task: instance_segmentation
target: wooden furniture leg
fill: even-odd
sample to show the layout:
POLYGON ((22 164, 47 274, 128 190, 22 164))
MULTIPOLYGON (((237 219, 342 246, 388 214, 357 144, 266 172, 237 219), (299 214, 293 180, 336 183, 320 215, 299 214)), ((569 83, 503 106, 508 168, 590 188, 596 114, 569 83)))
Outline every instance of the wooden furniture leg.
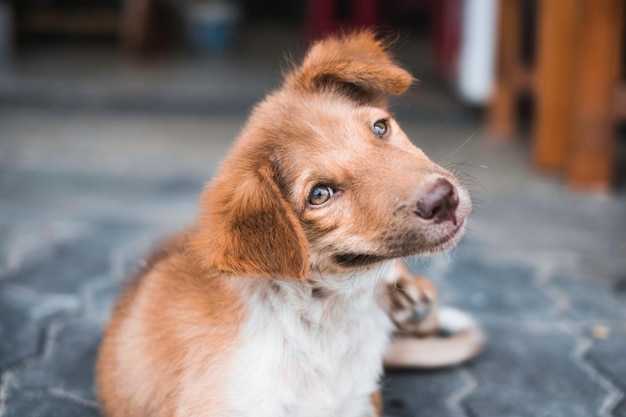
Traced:
POLYGON ((521 27, 520 23, 521 15, 521 7, 520 0, 501 0, 499 4, 498 19, 498 41, 496 57, 496 79, 494 91, 488 114, 488 128, 492 136, 498 139, 511 138, 516 130, 516 99, 518 94, 517 83, 517 74, 521 65, 521 27))
POLYGON ((148 45, 151 4, 152 0, 125 0, 123 4, 122 20, 121 25, 121 35, 123 48, 130 56, 139 57, 144 53, 148 45))
POLYGON ((613 173, 615 140, 613 106, 619 71, 624 0, 581 0, 579 41, 577 47, 578 54, 575 66, 576 74, 573 96, 572 141, 567 166, 567 180, 570 187, 577 189, 607 191, 610 187, 613 173))
POLYGON ((579 0, 543 0, 538 2, 538 57, 535 77, 536 116, 533 142, 533 155, 536 166, 542 169, 556 170, 564 167, 571 134, 571 110, 574 67, 576 24, 579 0))

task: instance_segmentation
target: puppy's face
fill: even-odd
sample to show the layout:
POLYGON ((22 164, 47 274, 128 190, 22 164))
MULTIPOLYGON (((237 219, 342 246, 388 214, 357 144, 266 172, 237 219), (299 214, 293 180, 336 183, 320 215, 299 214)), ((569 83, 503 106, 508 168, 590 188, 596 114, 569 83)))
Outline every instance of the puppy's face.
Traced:
POLYGON ((330 94, 321 94, 298 105, 290 106, 291 119, 305 121, 291 132, 289 124, 283 126, 282 137, 298 137, 290 143, 285 141, 274 159, 281 190, 302 226, 308 242, 312 267, 325 272, 341 272, 374 264, 383 260, 410 255, 432 253, 448 249, 457 243, 461 236, 471 205, 468 194, 453 175, 428 159, 423 152, 412 144, 393 117, 384 108, 356 103, 330 94))
POLYGON ((190 243, 201 255, 205 265, 231 274, 306 279, 310 270, 328 273, 342 273, 374 265, 384 260, 410 255, 433 253, 450 248, 460 239, 471 205, 468 195, 452 174, 430 161, 421 150, 413 146, 385 106, 385 96, 400 94, 410 86, 413 77, 393 63, 381 44, 369 33, 360 33, 343 38, 332 38, 314 45, 302 63, 288 74, 283 87, 257 106, 231 153, 203 195, 197 237, 190 243))

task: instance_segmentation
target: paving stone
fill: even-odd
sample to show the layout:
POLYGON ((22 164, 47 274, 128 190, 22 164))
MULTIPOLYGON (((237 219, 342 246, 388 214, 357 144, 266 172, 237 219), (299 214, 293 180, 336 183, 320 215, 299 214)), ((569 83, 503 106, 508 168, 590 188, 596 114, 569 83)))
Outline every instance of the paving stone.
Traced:
POLYGON ((149 223, 153 227, 163 224, 179 227, 192 220, 195 211, 197 198, 202 188, 203 178, 166 178, 157 180, 127 176, 102 176, 85 174, 77 175, 61 172, 29 171, 10 169, 0 167, 0 195, 9 197, 0 204, 0 219, 9 223, 31 219, 39 221, 55 221, 61 219, 79 219, 84 222, 97 223, 105 219, 122 219, 126 222, 134 222, 140 225, 149 223))
POLYGON ((452 397, 463 390, 467 383, 467 379, 460 370, 442 370, 429 372, 425 371, 389 371, 385 374, 382 385, 382 389, 385 417, 428 417, 432 416, 443 417, 462 417, 463 413, 450 404, 452 397))
POLYGON ((95 402, 96 396, 95 391, 94 372, 95 362, 101 338, 102 330, 108 319, 119 290, 118 284, 110 281, 91 294, 89 302, 90 311, 83 317, 75 319, 57 326, 45 356, 35 364, 14 374, 15 383, 22 389, 31 390, 59 389, 76 397, 95 402))
POLYGON ((102 417, 97 408, 84 405, 72 400, 42 392, 15 391, 9 393, 6 400, 4 413, 1 415, 4 417, 102 417))
POLYGON ((86 318, 93 320, 101 325, 101 327, 108 322, 112 311, 117 300, 121 294, 127 282, 126 280, 122 281, 108 280, 97 286, 89 295, 89 300, 90 310, 86 318))
POLYGON ((472 216, 473 236, 496 251, 505 250, 526 258, 530 264, 537 258, 555 259, 555 255, 569 255, 566 262, 554 262, 553 267, 565 273, 575 275, 604 274, 608 272, 618 273, 624 270, 626 259, 626 224, 623 220, 626 204, 623 196, 607 199, 556 192, 529 193, 516 191, 507 196, 501 195, 489 202, 485 209, 472 216))
MULTIPOLYGON (((626 392, 626 323, 622 321, 622 328, 617 327, 611 328, 605 340, 597 340, 587 354, 587 359, 594 367, 623 393, 626 392)), ((626 398, 623 398, 615 407, 613 414, 620 417, 626 416, 626 398)))
POLYGON ((80 306, 79 298, 75 295, 57 295, 45 294, 26 288, 0 283, 0 373, 9 368, 27 359, 40 355, 42 351, 46 327, 53 319, 77 312, 80 306))
POLYGON ((0 239, 0 264, 4 263, 4 268, 0 266, 0 281, 5 278, 7 271, 16 271, 24 264, 38 260, 42 257, 48 256, 47 252, 53 251, 59 244, 73 240, 82 235, 88 234, 93 225, 77 219, 71 219, 43 220, 30 217, 26 219, 17 220, 4 218, 0 222, 0 230, 7 231, 0 239))
POLYGON ((4 224, 0 223, 0 277, 8 267, 8 260, 7 256, 9 248, 9 244, 11 233, 11 228, 9 224, 4 224))
POLYGON ((103 222, 94 227, 91 234, 68 242, 64 242, 56 245, 44 254, 30 262, 25 263, 17 270, 11 271, 4 276, 3 282, 27 287, 37 291, 58 294, 74 294, 90 280, 97 279, 110 272, 111 262, 110 256, 113 249, 124 241, 133 232, 133 228, 125 224, 113 222, 103 222))
POLYGON ((92 319, 82 321, 65 326, 59 330, 54 339, 50 351, 41 362, 21 372, 16 373, 15 378, 20 388, 28 390, 50 388, 57 388, 72 394, 77 397, 89 400, 95 400, 94 377, 94 365, 101 334, 103 324, 92 319))
POLYGON ((584 278, 558 277, 551 279, 550 284, 560 292, 563 293, 568 300, 568 305, 565 312, 566 316, 572 320, 589 321, 600 321, 605 320, 626 321, 626 293, 616 290, 615 285, 610 285, 607 279, 602 280, 595 276, 588 276, 584 278))
POLYGON ((456 284, 456 279, 451 279, 450 271, 456 263, 475 260, 482 264, 486 258, 485 252, 491 249, 490 253, 494 253, 492 248, 486 248, 478 241, 471 236, 466 235, 457 246, 447 253, 425 257, 411 257, 404 259, 413 271, 424 276, 436 286, 441 304, 446 305, 456 304, 458 300, 465 298, 464 288, 456 284))
POLYGON ((58 201, 64 198, 67 203, 80 198, 83 192, 89 194, 98 194, 109 198, 124 195, 130 199, 125 201, 129 203, 151 196, 176 198, 180 196, 197 195, 202 188, 203 184, 202 180, 197 178, 178 177, 154 179, 137 177, 129 181, 129 176, 97 175, 86 173, 79 175, 61 171, 44 171, 15 169, 0 167, 0 191, 3 195, 12 197, 10 201, 3 202, 3 208, 25 205, 24 209, 41 209, 41 207, 28 207, 29 204, 39 201, 58 201))
POLYGON ((612 411, 612 415, 616 417, 626 417, 626 399, 623 398, 616 406, 612 411))
POLYGON ((489 344, 486 352, 468 367, 478 383, 478 387, 464 401, 471 416, 490 417, 584 417, 595 416, 608 393, 583 370, 584 366, 580 360, 573 358, 573 353, 577 347, 576 338, 564 333, 556 326, 550 325, 538 326, 497 324, 495 322, 487 325, 489 344))
MULTIPOLYGON (((491 223, 498 226, 502 231, 511 233, 506 241, 501 242, 502 245, 514 245, 528 249, 538 248, 544 250, 573 250, 585 256, 589 254, 595 255, 608 249, 610 254, 615 254, 610 241, 623 238, 626 226, 621 220, 625 203, 624 199, 595 199, 584 196, 561 193, 543 194, 513 193, 507 196, 501 196, 486 206, 484 211, 475 213, 481 224, 486 220, 491 219, 491 223)), ((482 229, 478 237, 483 236, 482 229)))
POLYGON ((122 284, 134 276, 135 273, 146 265, 146 260, 155 249, 165 240, 170 237, 173 233, 154 230, 142 230, 141 232, 134 235, 132 241, 127 242, 115 249, 112 264, 113 262, 112 280, 122 284))
POLYGON ((455 298, 451 302, 457 307, 479 315, 492 315, 496 317, 523 320, 545 320, 550 314, 554 307, 554 301, 537 287, 534 281, 534 268, 514 264, 498 265, 483 262, 479 259, 459 259, 446 273, 445 279, 454 289, 455 298))

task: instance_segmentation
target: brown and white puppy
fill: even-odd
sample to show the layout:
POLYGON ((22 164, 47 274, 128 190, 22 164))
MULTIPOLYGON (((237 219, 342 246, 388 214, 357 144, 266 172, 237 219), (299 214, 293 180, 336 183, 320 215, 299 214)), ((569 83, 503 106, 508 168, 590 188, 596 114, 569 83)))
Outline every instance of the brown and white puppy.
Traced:
POLYGON ((401 94, 411 85, 412 76, 393 62, 381 43, 369 32, 321 41, 312 47, 301 64, 288 72, 283 86, 255 108, 233 149, 201 197, 201 212, 196 223, 157 251, 140 277, 124 293, 107 328, 98 360, 97 378, 102 409, 108 417, 222 416, 289 417, 320 416, 362 417, 377 415, 377 384, 393 323, 405 320, 397 313, 393 321, 386 310, 398 311, 399 302, 389 301, 386 283, 407 272, 396 261, 403 256, 435 253, 452 247, 460 239, 471 205, 468 194, 451 173, 429 160, 421 150, 412 145, 385 106, 384 96, 401 94))

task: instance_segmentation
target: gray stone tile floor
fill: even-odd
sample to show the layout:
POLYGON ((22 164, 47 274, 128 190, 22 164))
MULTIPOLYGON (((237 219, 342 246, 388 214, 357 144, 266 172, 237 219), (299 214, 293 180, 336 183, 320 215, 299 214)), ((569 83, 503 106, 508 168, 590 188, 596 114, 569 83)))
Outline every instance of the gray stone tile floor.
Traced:
MULTIPOLYGON (((282 53, 296 44, 279 31, 245 38, 241 47, 248 58, 230 57, 191 64, 183 59, 139 71, 112 58, 108 51, 66 52, 62 50, 26 52, 11 71, 0 74, 0 417, 49 416, 99 416, 93 380, 93 365, 103 327, 124 280, 155 243, 194 219, 197 195, 227 151, 245 119, 245 110, 275 84, 282 53)), ((393 107, 407 133, 431 158, 457 172, 470 188, 475 206, 467 236, 451 253, 427 259, 409 259, 411 266, 437 284, 444 302, 474 314, 489 335, 486 352, 470 363, 451 369, 388 372, 382 382, 387 417, 626 417, 626 196, 622 190, 611 196, 574 194, 564 189, 559 178, 538 174, 529 167, 528 144, 523 139, 501 144, 488 139, 476 117, 442 92, 435 73, 424 64, 425 46, 408 40, 399 44, 401 59, 423 82, 393 107)))

